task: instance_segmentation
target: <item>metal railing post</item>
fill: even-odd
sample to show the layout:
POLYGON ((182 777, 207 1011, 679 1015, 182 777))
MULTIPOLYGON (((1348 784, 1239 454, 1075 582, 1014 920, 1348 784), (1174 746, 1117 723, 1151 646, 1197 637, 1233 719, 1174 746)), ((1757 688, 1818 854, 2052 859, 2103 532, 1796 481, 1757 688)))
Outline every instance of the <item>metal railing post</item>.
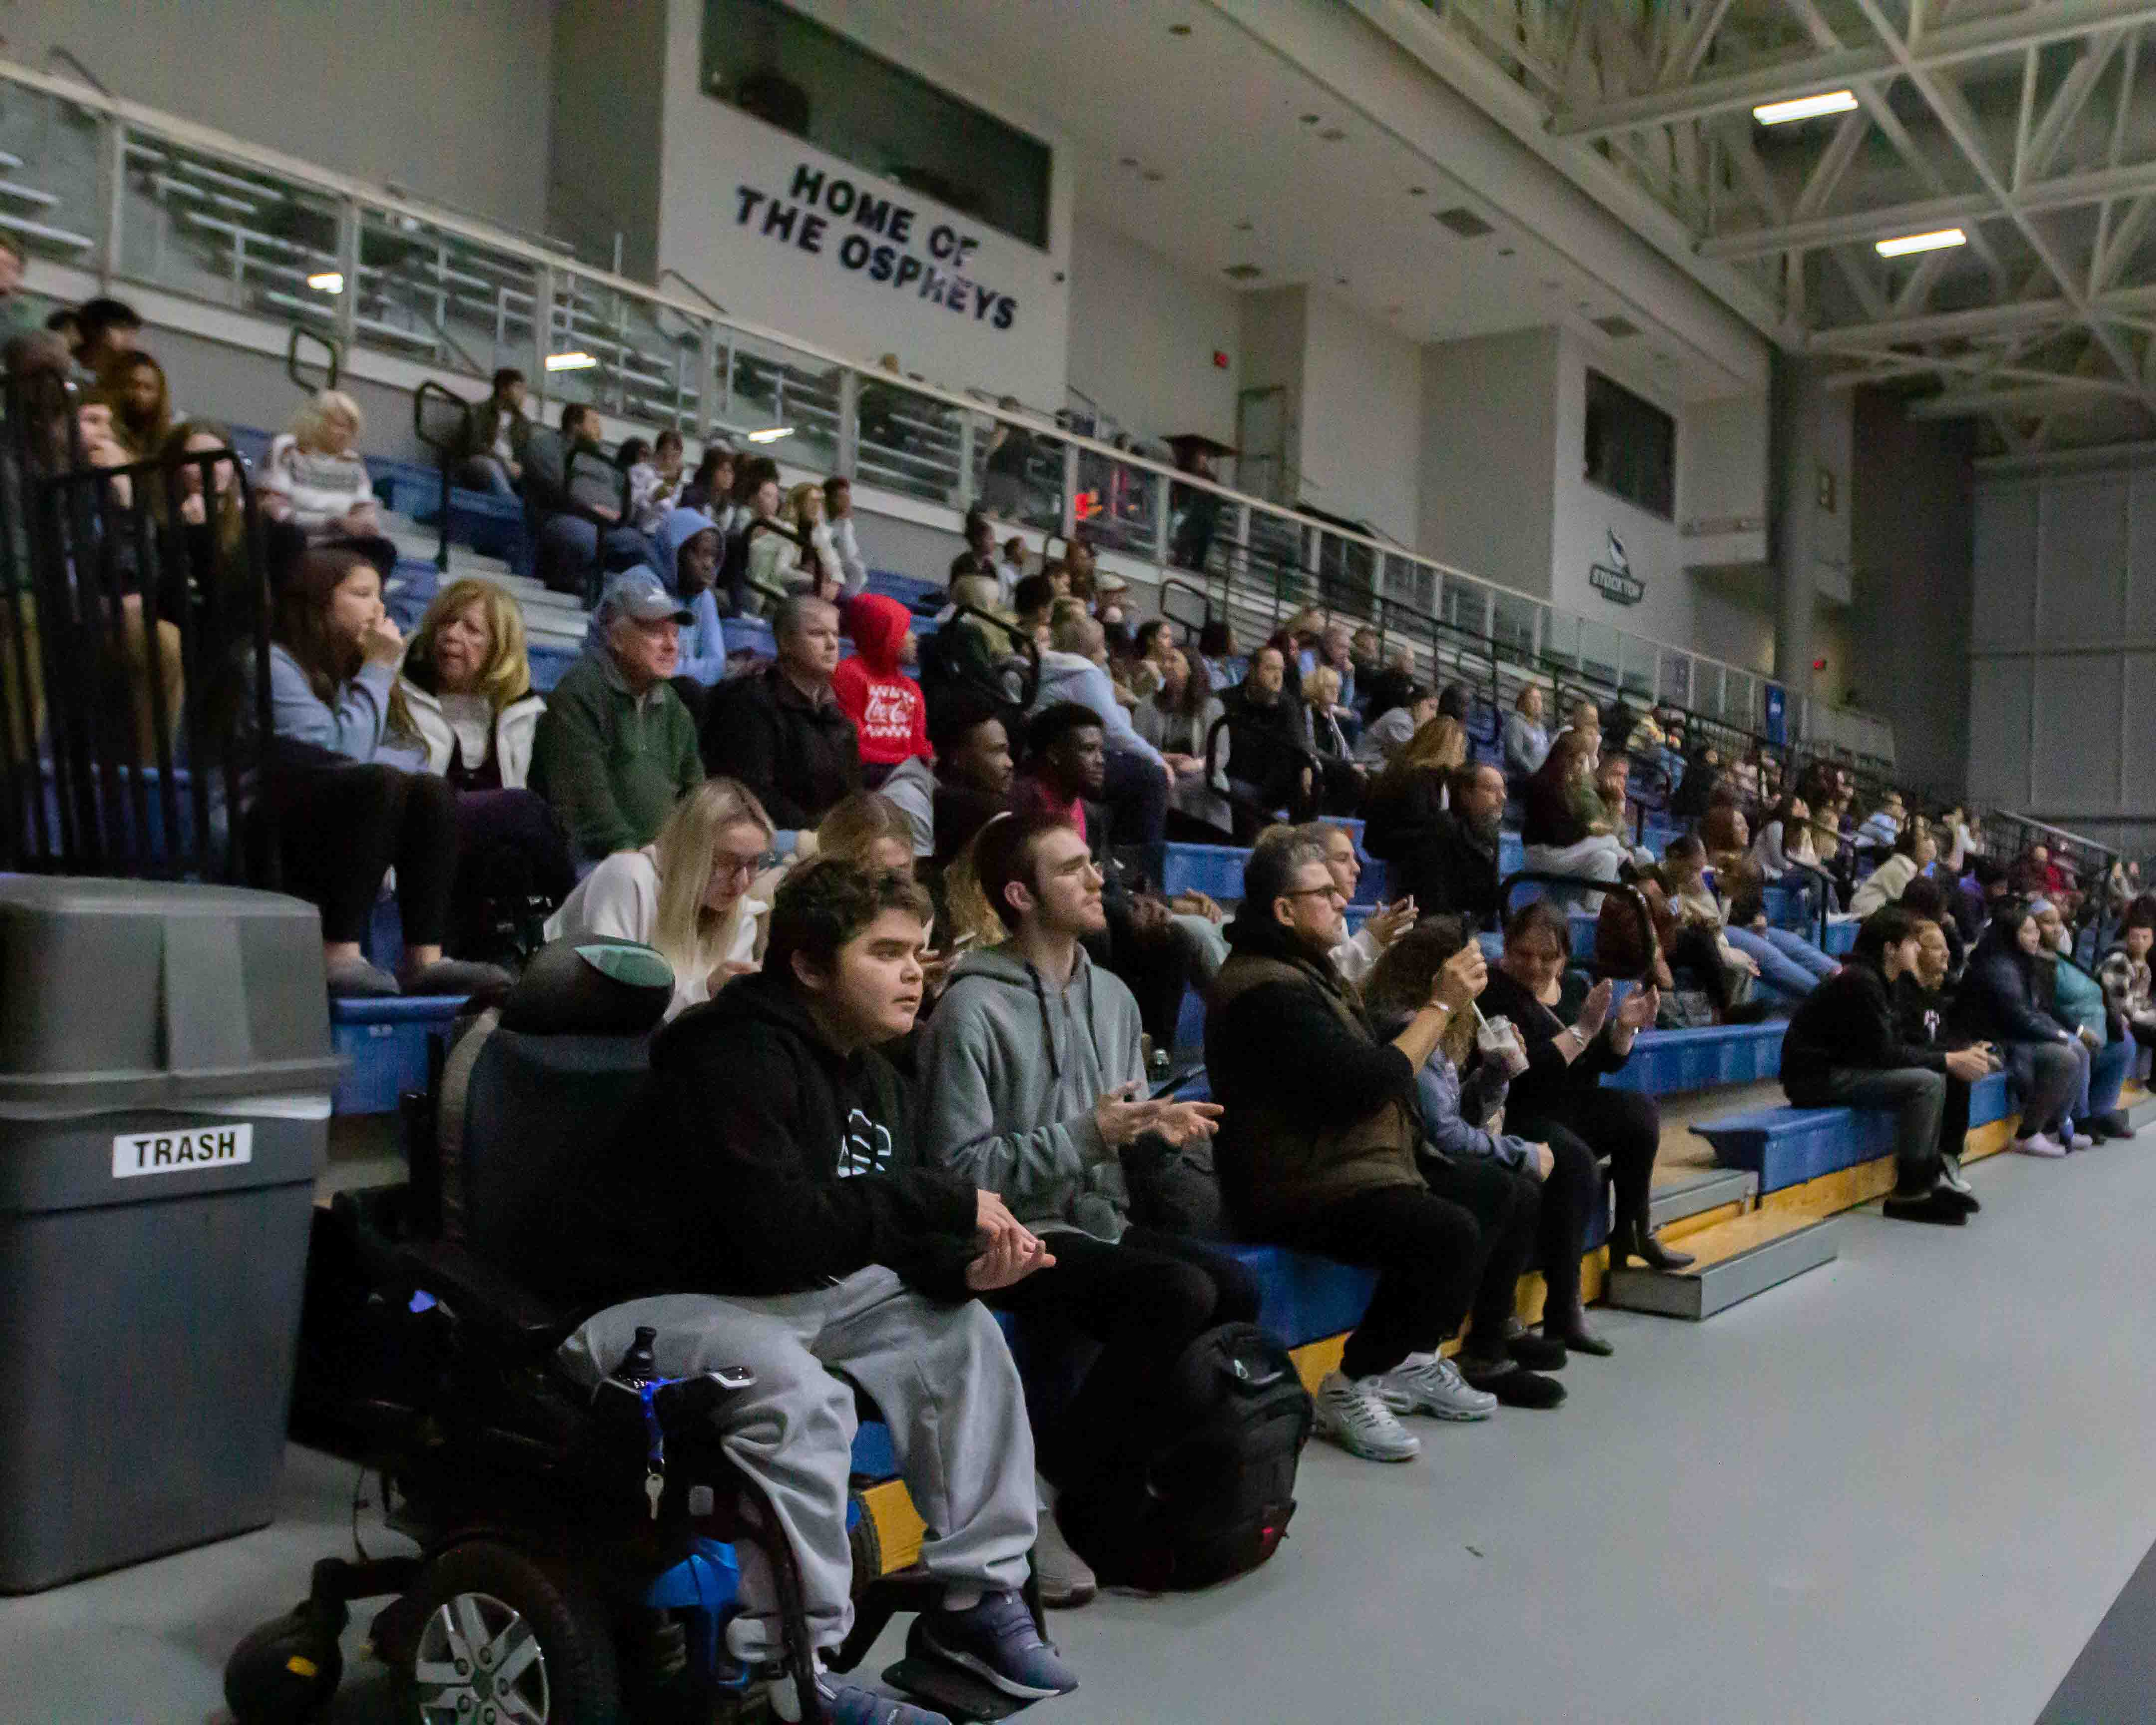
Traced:
POLYGON ((858 462, 860 378, 859 373, 849 367, 840 373, 838 408, 838 435, 835 471, 850 480, 855 476, 858 462))
POLYGON ((552 375, 546 363, 552 349, 556 272, 551 264, 541 264, 535 271, 533 316, 531 322, 532 349, 529 363, 530 376, 542 402, 549 397, 552 375))
POLYGON ((1169 483, 1159 475, 1154 475, 1154 558, 1157 567, 1165 569, 1169 562, 1171 519, 1169 483))
POLYGON ((336 316, 336 336, 341 352, 352 352, 356 339, 359 296, 362 216, 357 198, 341 198, 338 211, 338 263, 343 278, 342 289, 337 296, 336 316))
POLYGON ((1061 532, 1067 541, 1075 535, 1078 521, 1076 511, 1079 478, 1077 446, 1065 440, 1062 446, 1062 491, 1061 532))
POLYGON ((954 499, 955 506, 962 511, 971 511, 976 495, 974 474, 976 440, 975 415, 971 408, 962 408, 959 413, 958 481, 954 499))
POLYGON ((121 269, 126 182, 126 121, 116 116, 106 116, 100 123, 98 189, 103 218, 97 250, 97 271, 101 290, 108 292, 121 269))

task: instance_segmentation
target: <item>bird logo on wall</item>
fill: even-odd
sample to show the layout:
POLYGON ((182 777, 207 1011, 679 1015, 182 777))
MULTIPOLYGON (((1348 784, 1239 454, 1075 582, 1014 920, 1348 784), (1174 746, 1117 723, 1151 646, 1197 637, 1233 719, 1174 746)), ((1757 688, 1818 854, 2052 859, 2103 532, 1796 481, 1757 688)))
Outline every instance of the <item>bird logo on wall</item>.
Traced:
POLYGON ((1589 585, 1614 603, 1628 605, 1639 603, 1644 594, 1644 583, 1631 572, 1627 552, 1614 531, 1605 528, 1606 560, 1590 565, 1589 585))

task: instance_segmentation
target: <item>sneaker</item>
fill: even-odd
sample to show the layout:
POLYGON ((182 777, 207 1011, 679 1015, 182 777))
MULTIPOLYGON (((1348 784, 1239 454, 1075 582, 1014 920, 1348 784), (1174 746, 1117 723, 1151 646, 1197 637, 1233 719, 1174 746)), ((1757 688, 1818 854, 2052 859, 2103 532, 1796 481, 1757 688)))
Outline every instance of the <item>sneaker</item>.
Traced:
POLYGON ((1531 1370, 1548 1372, 1563 1368, 1569 1355, 1565 1342, 1560 1337, 1523 1329, 1517 1336, 1508 1332, 1505 1343, 1506 1352, 1515 1363, 1531 1370))
POLYGON ((1564 1387, 1557 1378, 1522 1367, 1507 1359, 1501 1363, 1471 1363, 1463 1369, 1468 1382, 1503 1406, 1548 1410, 1561 1404, 1568 1396, 1564 1387))
POLYGON ((1401 1425, 1381 1390, 1384 1378, 1351 1380, 1336 1370, 1322 1379, 1314 1399, 1315 1425, 1317 1432, 1355 1455, 1372 1461, 1397 1462, 1410 1461, 1419 1454, 1420 1441, 1401 1425))
POLYGON ((1962 1171, 1960 1158, 1956 1154, 1943 1153, 1940 1158, 1942 1165, 1938 1183, 1958 1194, 1967 1195, 1973 1189, 1962 1171))
POLYGON ((1378 1380, 1378 1394, 1383 1405, 1394 1414, 1423 1414, 1443 1420, 1471 1421, 1489 1419, 1497 1406, 1497 1398, 1470 1386, 1453 1363, 1437 1354, 1419 1358, 1414 1356, 1378 1380))
POLYGON ((1068 1609, 1084 1605, 1096 1597, 1098 1584, 1094 1572, 1068 1543, 1057 1522, 1048 1491, 1038 1497, 1038 1530, 1032 1559, 1043 1607, 1049 1609, 1068 1609))
POLYGON ((947 1716, 891 1697, 850 1685, 837 1684, 820 1676, 817 1686, 825 1718, 834 1725, 952 1725, 947 1716))
POLYGON ((2060 1141, 2067 1151, 2082 1151, 2094 1147, 2098 1141, 2096 1137, 2069 1123, 2059 1134, 2060 1141))
POLYGON ((1075 1678, 1040 1635, 1029 1609, 1019 1592, 1006 1589, 986 1594, 978 1604, 963 1611, 944 1609, 922 1615, 916 1623, 924 1651, 982 1678, 1003 1693, 1026 1702, 1070 1693, 1079 1686, 1075 1678))
POLYGON ((2067 1154, 2066 1147, 2048 1134, 2039 1132, 2014 1140, 2011 1148, 2019 1153, 2046 1158, 2059 1158, 2067 1154))
POLYGON ((1944 1188, 1937 1188, 1922 1195, 1889 1196, 1882 1205, 1882 1214, 1889 1219, 1957 1226, 1966 1224, 1969 1201, 1944 1188))

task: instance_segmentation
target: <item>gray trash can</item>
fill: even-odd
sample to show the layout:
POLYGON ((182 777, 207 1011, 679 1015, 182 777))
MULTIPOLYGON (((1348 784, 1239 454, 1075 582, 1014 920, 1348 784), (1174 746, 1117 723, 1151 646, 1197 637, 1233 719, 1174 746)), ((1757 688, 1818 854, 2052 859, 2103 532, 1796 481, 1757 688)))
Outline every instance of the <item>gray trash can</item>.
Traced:
POLYGON ((121 880, 0 877, 0 1592, 22 1593, 265 1524, 275 1512, 316 1183, 325 1160, 329 1095, 335 1081, 316 911, 290 897, 234 888, 121 880))

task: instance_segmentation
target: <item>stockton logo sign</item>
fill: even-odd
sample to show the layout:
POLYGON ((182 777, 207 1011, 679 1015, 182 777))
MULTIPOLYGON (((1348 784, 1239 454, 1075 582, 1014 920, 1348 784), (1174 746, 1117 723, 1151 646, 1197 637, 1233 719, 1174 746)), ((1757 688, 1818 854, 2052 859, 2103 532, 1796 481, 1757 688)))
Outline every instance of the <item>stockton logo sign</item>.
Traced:
POLYGON ((968 273, 981 240, 942 221, 922 230, 916 210, 857 186, 851 181, 803 163, 798 166, 784 198, 744 183, 737 185, 737 225, 814 257, 839 270, 943 308, 953 316, 999 331, 1011 331, 1018 318, 1017 300, 968 273))
POLYGON ((1644 583, 1630 572, 1627 554, 1614 532, 1607 532, 1607 559, 1590 565, 1589 584, 1613 602, 1630 606, 1640 603, 1644 595, 1644 583))

